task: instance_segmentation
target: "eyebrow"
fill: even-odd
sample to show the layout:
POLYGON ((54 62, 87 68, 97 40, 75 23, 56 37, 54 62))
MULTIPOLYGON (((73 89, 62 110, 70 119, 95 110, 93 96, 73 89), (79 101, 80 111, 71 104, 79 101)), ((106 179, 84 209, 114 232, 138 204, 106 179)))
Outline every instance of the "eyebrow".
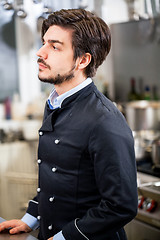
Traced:
MULTIPOLYGON (((48 43, 58 43, 62 45, 63 45, 63 42, 62 42, 58 40, 54 40, 50 39, 49 38, 48 43)), ((44 40, 43 38, 43 42, 46 42, 44 40)))

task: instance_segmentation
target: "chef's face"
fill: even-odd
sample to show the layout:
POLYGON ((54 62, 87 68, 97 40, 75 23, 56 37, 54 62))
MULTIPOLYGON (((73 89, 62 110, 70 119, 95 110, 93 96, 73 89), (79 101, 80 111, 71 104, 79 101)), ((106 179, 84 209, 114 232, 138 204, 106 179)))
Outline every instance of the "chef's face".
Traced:
POLYGON ((64 81, 68 81, 74 78, 75 69, 76 67, 76 62, 72 59, 74 59, 74 54, 72 44, 72 30, 70 29, 65 29, 59 26, 54 25, 50 27, 49 28, 43 37, 43 46, 38 50, 37 55, 39 58, 37 62, 38 62, 39 66, 39 74, 38 76, 40 80, 44 82, 48 82, 56 85, 63 83, 64 81))

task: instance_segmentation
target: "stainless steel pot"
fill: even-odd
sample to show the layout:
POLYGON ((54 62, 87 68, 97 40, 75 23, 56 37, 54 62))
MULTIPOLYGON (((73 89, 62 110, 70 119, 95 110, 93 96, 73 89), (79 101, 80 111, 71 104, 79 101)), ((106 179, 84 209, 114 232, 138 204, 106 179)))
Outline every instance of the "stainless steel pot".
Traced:
POLYGON ((126 103, 126 118, 128 123, 130 127, 133 131, 148 130, 160 130, 160 101, 149 101, 143 100, 141 101, 135 101, 126 103))
POLYGON ((160 133, 159 131, 147 130, 142 130, 140 131, 133 131, 134 143, 135 143, 134 145, 135 151, 136 161, 140 161, 144 159, 150 157, 148 156, 153 157, 151 156, 152 152, 152 144, 156 142, 154 141, 160 137, 160 133))

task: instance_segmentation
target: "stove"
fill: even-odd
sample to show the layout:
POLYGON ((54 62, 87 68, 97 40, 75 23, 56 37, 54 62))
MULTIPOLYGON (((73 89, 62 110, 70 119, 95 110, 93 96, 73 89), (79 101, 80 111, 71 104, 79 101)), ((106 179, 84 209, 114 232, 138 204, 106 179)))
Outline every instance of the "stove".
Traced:
POLYGON ((157 173, 158 176, 154 176, 151 169, 145 166, 145 168, 143 168, 142 172, 138 171, 137 173, 138 195, 138 211, 137 215, 134 220, 133 220, 128 224, 125 227, 125 229, 127 234, 128 240, 159 240, 160 238, 160 180, 159 176, 157 173))
POLYGON ((140 220, 157 228, 160 229, 160 178, 159 181, 155 181, 140 184, 138 187, 138 194, 139 198, 138 199, 138 213, 136 217, 139 221, 140 220))

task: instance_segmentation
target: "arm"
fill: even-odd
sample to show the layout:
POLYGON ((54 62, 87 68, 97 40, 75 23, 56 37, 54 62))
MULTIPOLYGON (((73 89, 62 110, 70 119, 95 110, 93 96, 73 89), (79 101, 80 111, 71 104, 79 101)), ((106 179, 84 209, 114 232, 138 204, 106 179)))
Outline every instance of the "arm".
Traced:
POLYGON ((82 218, 71 222, 65 226, 62 230, 64 237, 71 240, 78 239, 76 240, 92 239, 94 240, 105 239, 110 236, 114 236, 118 230, 134 218, 137 212, 137 197, 136 174, 136 168, 134 152, 134 144, 131 132, 123 118, 115 115, 105 116, 98 120, 96 126, 92 132, 89 142, 89 152, 94 164, 95 176, 96 182, 101 196, 101 200, 98 206, 90 209, 86 213, 82 218))
POLYGON ((6 229, 12 228, 9 231, 10 234, 16 234, 22 232, 29 232, 35 229, 39 226, 39 222, 36 217, 38 214, 38 210, 37 206, 38 206, 37 198, 35 197, 33 200, 29 201, 29 206, 28 208, 31 214, 32 212, 33 216, 27 213, 24 216, 21 220, 15 219, 8 221, 6 221, 0 224, 0 232, 6 229))
POLYGON ((35 230, 39 227, 40 223, 39 225, 39 220, 36 219, 38 218, 36 218, 31 215, 27 213, 22 217, 21 221, 22 221, 28 225, 32 230, 35 230))
POLYGON ((22 232, 28 232, 32 231, 32 230, 27 224, 20 220, 14 219, 15 220, 6 221, 0 224, 0 232, 6 229, 12 228, 9 231, 10 234, 14 234, 22 232))

